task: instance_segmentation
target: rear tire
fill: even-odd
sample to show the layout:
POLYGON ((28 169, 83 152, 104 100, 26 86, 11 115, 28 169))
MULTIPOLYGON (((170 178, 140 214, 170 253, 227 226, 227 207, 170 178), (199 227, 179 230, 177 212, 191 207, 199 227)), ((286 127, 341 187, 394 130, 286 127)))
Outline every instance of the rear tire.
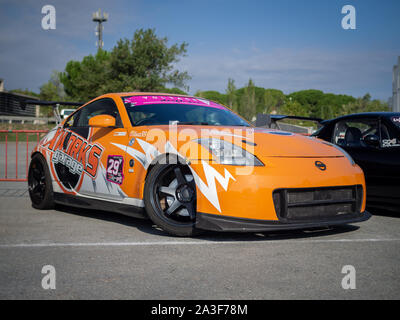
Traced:
POLYGON ((53 194, 52 181, 48 167, 45 158, 40 154, 38 153, 33 156, 29 167, 28 176, 28 185, 29 193, 32 204, 34 208, 42 210, 54 208, 54 199, 53 194))
POLYGON ((144 189, 144 202, 147 213, 149 217, 155 224, 168 233, 175 236, 188 237, 200 234, 199 230, 195 228, 196 218, 196 188, 194 180, 189 168, 187 166, 167 164, 156 164, 147 177, 144 189))

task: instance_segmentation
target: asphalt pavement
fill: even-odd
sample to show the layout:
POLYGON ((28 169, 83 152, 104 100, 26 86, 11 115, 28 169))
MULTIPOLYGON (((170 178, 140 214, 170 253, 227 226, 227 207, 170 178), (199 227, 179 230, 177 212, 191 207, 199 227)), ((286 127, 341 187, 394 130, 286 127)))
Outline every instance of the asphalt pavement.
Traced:
POLYGON ((400 292, 400 213, 376 212, 370 220, 362 223, 330 229, 259 234, 210 233, 194 238, 178 238, 169 236, 146 220, 135 219, 113 213, 58 207, 54 210, 41 211, 32 209, 26 188, 26 183, 4 182, 0 184, 0 299, 244 299, 398 299, 400 292), (41 282, 46 275, 42 270, 45 265, 54 266, 56 289, 44 289, 41 282), (355 273, 354 289, 346 289, 342 287, 343 278, 347 275, 343 266, 353 266, 355 273))

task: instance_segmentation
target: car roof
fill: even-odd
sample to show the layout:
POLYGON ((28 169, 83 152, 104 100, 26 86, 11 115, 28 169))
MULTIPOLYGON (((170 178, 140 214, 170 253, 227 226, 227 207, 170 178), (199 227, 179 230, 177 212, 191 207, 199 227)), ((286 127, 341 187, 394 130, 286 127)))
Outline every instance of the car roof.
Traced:
POLYGON ((389 118, 396 116, 400 116, 400 112, 365 112, 363 113, 357 113, 346 115, 331 119, 322 121, 323 122, 320 123, 325 124, 336 121, 349 119, 362 118, 376 118, 380 117, 389 118))
MULTIPOLYGON (((173 93, 169 93, 151 92, 121 92, 119 93, 114 93, 122 97, 129 96, 138 96, 136 95, 145 96, 149 96, 154 95, 161 96, 159 95, 166 96, 174 96, 185 97, 198 98, 193 96, 187 95, 177 94, 173 93)), ((205 99, 203 100, 207 100, 209 99, 205 99)))

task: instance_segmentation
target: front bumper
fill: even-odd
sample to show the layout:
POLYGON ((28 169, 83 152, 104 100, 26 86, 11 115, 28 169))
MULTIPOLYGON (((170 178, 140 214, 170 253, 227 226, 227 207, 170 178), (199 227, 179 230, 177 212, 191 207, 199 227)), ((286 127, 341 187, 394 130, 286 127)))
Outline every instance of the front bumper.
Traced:
POLYGON ((360 222, 368 220, 371 216, 370 212, 365 211, 361 213, 349 215, 332 219, 328 219, 316 221, 287 222, 266 220, 250 219, 231 217, 198 212, 196 218, 196 228, 207 230, 223 232, 262 232, 280 230, 286 230, 305 229, 319 227, 328 227, 338 225, 348 224, 360 222))

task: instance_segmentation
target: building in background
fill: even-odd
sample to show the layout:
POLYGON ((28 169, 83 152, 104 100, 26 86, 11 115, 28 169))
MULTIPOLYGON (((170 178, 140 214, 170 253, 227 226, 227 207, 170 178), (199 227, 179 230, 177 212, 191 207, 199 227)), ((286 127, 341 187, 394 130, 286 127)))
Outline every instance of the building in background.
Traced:
POLYGON ((392 84, 393 88, 393 95, 389 102, 394 112, 400 112, 400 57, 399 55, 397 63, 398 64, 393 67, 393 80, 392 84))
POLYGON ((38 98, 23 94, 7 92, 4 88, 4 80, 0 78, 0 116, 10 116, 33 117, 39 117, 39 107, 34 105, 28 105, 24 106, 23 101, 28 100, 38 100, 38 98))

